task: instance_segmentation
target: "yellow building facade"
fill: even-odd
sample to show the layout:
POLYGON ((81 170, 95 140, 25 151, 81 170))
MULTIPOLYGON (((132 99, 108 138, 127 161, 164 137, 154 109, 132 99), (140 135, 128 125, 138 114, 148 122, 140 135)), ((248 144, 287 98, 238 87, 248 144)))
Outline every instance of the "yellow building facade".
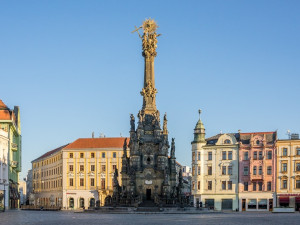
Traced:
POLYGON ((300 208, 300 142, 299 137, 298 139, 278 140, 277 141, 277 183, 276 187, 277 191, 277 199, 278 207, 293 207, 297 212, 300 208))
MULTIPOLYGON (((69 209, 86 208, 104 205, 105 197, 112 193, 113 185, 113 176, 115 169, 120 170, 122 163, 123 145, 125 138, 81 138, 68 145, 62 146, 45 154, 32 162, 33 174, 33 186, 34 190, 35 204, 41 206, 56 206, 65 209, 69 209)), ((121 180, 119 176, 119 184, 121 180)))

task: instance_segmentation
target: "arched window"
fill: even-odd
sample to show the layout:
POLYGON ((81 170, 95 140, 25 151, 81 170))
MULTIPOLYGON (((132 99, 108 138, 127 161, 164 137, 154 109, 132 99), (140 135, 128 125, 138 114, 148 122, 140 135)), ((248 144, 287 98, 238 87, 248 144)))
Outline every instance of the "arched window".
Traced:
POLYGON ((258 141, 257 139, 256 144, 259 145, 260 143, 259 139, 258 141))
POLYGON ((69 208, 74 208, 74 198, 69 198, 69 208))
POLYGON ((231 144, 231 141, 228 139, 227 138, 224 142, 224 144, 231 144))
POLYGON ((96 199, 92 198, 90 200, 90 207, 95 207, 95 200, 96 199))

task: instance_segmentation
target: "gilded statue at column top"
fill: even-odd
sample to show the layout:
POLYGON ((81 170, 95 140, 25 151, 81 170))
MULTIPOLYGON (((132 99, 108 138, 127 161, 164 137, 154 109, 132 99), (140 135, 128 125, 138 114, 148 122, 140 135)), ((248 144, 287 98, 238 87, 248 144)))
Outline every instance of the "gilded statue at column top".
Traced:
POLYGON ((156 56, 157 54, 156 50, 157 46, 157 37, 161 35, 156 33, 156 28, 157 30, 158 26, 154 20, 150 18, 148 19, 146 19, 143 23, 143 25, 135 29, 132 33, 135 32, 137 32, 139 36, 142 40, 143 54, 144 57, 156 56), (139 31, 142 27, 143 31, 143 35, 140 35, 139 31))

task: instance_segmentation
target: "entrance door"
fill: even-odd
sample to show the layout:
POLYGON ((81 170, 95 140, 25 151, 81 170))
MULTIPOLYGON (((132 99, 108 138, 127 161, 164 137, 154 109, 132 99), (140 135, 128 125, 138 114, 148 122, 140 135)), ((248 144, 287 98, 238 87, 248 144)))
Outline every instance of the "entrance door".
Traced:
POLYGON ((242 199, 242 211, 246 211, 246 199, 242 199))
POLYGON ((146 198, 147 200, 151 200, 151 189, 146 189, 146 198))
POLYGON ((233 205, 232 199, 222 199, 222 210, 232 210, 232 203, 233 205))
POLYGON ((269 199, 269 211, 272 211, 273 209, 273 199, 269 199))

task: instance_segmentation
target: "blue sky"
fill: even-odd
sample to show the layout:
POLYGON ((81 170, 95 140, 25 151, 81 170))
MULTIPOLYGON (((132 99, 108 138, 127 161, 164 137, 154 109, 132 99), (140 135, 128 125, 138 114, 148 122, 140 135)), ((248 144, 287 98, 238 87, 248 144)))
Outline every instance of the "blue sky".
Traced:
POLYGON ((135 26, 141 25, 144 19, 150 17, 155 19, 160 27, 158 32, 162 34, 159 38, 155 67, 157 95, 157 105, 162 115, 167 112, 170 137, 176 137, 176 152, 178 161, 189 166, 191 159, 191 142, 193 138, 193 130, 198 118, 198 108, 202 109, 202 119, 207 131, 207 137, 221 132, 236 132, 240 129, 245 132, 278 130, 279 138, 287 138, 286 131, 299 132, 300 112, 299 100, 300 48, 300 1, 236 1, 232 0, 206 1, 53 1, 0 1, 0 73, 1 81, 0 98, 10 107, 19 104, 21 112, 23 144, 23 177, 31 166, 30 161, 50 150, 83 137, 90 137, 93 130, 97 136, 103 133, 108 137, 129 136, 129 113, 137 114, 142 105, 142 97, 139 93, 143 84, 143 58, 141 54, 141 41, 136 34, 131 33, 135 26))

